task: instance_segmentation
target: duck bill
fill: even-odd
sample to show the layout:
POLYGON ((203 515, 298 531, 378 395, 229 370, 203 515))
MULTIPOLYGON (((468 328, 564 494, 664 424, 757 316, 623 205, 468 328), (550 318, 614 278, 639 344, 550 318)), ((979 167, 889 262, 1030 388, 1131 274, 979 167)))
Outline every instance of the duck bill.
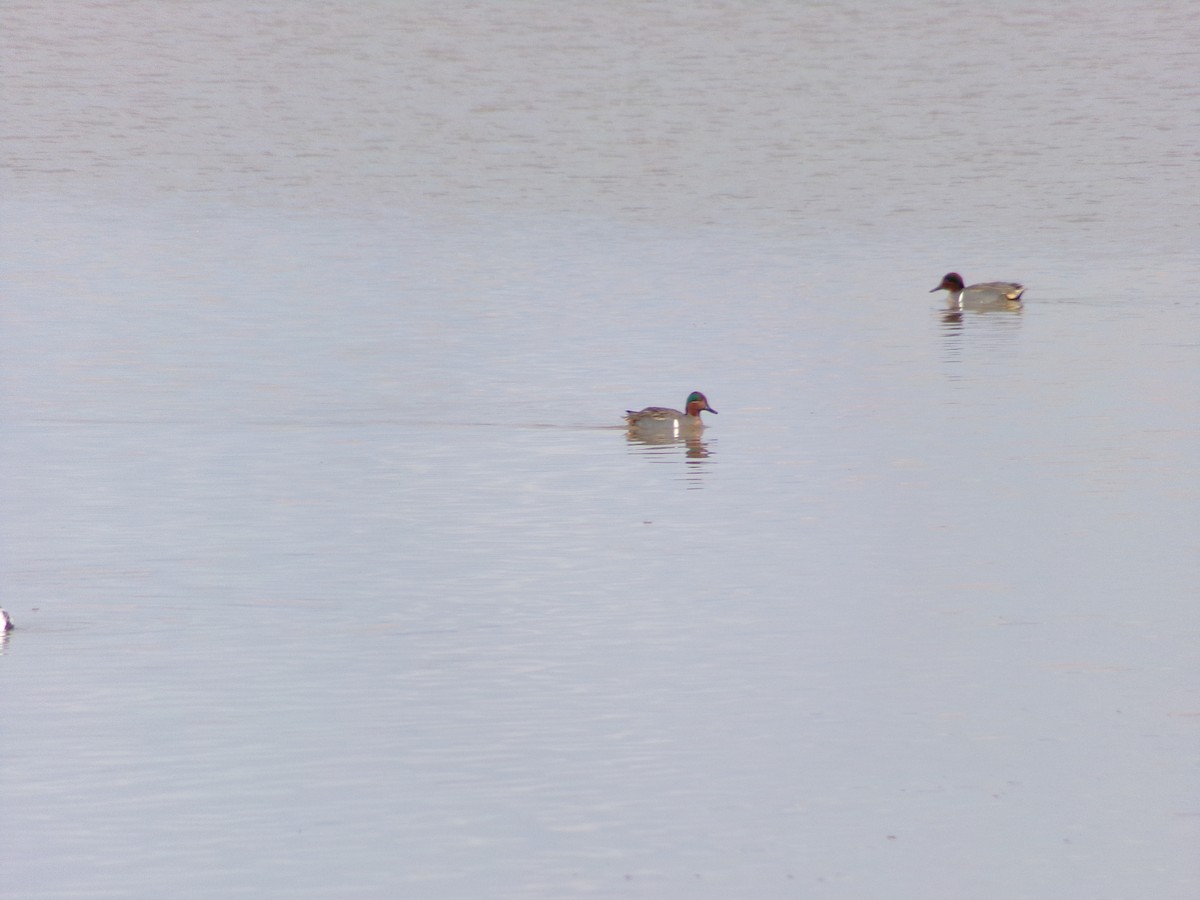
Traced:
POLYGON ((713 414, 718 414, 718 412, 710 407, 706 407, 704 410, 713 414))

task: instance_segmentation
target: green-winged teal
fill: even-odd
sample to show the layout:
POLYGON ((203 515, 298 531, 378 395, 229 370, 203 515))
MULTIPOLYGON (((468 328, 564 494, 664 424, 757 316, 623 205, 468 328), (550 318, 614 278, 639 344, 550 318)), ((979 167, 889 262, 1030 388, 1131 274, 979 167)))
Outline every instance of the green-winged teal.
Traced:
POLYGON ((1025 289, 1020 283, 996 282, 983 283, 966 286, 961 275, 955 272, 950 272, 945 275, 939 285, 932 289, 931 293, 941 290, 947 290, 950 303, 961 307, 965 305, 1009 304, 1019 304, 1025 289))
POLYGON ((717 414, 716 410, 712 409, 703 393, 693 391, 687 398, 684 412, 669 408, 657 407, 648 407, 638 411, 627 410, 625 418, 629 428, 641 430, 655 430, 679 432, 686 430, 699 430, 704 428, 704 424, 700 417, 701 410, 717 414))

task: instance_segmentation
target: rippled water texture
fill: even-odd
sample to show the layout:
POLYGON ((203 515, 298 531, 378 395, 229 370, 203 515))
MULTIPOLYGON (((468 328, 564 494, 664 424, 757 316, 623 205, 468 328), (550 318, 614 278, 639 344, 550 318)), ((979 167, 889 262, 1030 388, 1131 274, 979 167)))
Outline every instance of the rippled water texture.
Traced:
POLYGON ((1196 897, 1200 892, 1200 677, 1196 668, 1200 414, 1198 177, 1200 26, 1193 4, 747 3, 124 2, 5 3, 0 226, 0 600, 18 627, 0 642, 0 892, 5 899, 138 897, 373 898, 1196 897), (669 441, 625 433, 623 410, 682 404, 699 389, 719 412, 704 432, 669 441), (946 272, 1026 284, 1024 307, 956 310, 930 291, 946 272))

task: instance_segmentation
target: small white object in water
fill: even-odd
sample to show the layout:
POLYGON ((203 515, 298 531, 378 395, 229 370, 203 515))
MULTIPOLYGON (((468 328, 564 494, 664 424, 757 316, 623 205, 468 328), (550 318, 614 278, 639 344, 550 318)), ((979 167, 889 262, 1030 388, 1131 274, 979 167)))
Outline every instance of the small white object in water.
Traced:
POLYGON ((0 630, 5 631, 13 630, 14 626, 8 613, 4 609, 0 608, 0 623, 2 623, 0 630))

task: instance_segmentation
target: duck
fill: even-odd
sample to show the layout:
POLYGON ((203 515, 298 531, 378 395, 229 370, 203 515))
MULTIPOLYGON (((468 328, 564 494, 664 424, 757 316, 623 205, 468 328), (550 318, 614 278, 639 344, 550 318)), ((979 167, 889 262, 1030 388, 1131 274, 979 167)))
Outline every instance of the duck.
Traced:
POLYGON ((630 429, 679 432, 684 431, 700 431, 706 426, 700 417, 701 410, 716 414, 716 410, 711 407, 705 395, 695 390, 686 399, 683 412, 674 409, 662 407, 648 407, 638 411, 626 410, 625 420, 630 429))
POLYGON ((951 304, 961 307, 965 304, 970 305, 1007 304, 1007 305, 1020 304, 1025 288, 1021 283, 999 282, 989 282, 965 286, 962 276, 956 272, 950 272, 945 275, 939 285, 932 289, 931 293, 941 290, 947 290, 951 304))
POLYGON ((0 608, 0 631, 5 632, 13 630, 15 627, 8 613, 2 608, 0 608))

